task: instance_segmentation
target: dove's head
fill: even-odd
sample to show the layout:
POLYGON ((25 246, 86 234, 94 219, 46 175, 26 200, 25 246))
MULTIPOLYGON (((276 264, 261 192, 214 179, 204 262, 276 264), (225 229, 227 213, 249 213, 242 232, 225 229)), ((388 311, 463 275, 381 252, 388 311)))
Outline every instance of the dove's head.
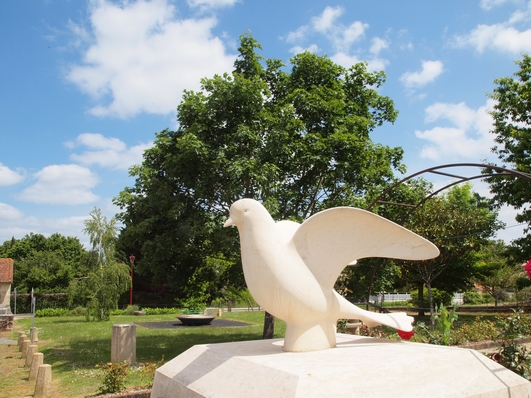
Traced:
POLYGON ((269 214, 262 204, 255 200, 251 199, 240 199, 232 204, 230 208, 230 213, 229 217, 225 223, 224 227, 234 226, 241 227, 250 219, 258 221, 259 220, 272 220, 269 214))

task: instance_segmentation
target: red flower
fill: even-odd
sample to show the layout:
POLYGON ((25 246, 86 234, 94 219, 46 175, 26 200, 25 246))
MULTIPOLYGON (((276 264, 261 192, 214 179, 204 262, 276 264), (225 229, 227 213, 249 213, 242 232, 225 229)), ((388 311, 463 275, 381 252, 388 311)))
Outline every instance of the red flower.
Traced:
POLYGON ((397 330, 398 334, 399 335, 401 339, 405 340, 409 340, 413 337, 414 333, 413 331, 405 332, 407 331, 397 330))
POLYGON ((525 271, 526 271, 529 278, 531 279, 531 259, 524 265, 525 271))

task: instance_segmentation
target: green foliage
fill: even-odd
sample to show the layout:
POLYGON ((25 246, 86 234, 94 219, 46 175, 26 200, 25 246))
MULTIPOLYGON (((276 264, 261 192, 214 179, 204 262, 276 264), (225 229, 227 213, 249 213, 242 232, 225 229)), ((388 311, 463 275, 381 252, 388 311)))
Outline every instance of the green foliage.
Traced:
POLYGON ((481 248, 477 255, 477 261, 476 266, 478 271, 475 279, 476 283, 483 287, 486 292, 493 297, 496 306, 498 305, 498 301, 507 299, 508 296, 507 291, 514 291, 517 287, 516 283, 518 278, 523 276, 524 272, 521 266, 509 263, 508 251, 503 241, 498 241, 494 242, 489 242, 481 248))
POLYGON ((86 253, 78 239, 71 237, 65 237, 59 234, 53 234, 48 238, 40 234, 30 234, 19 240, 14 239, 5 242, 0 248, 0 257, 12 258, 15 262, 13 281, 13 285, 19 293, 29 293, 32 288, 38 293, 64 292, 73 278, 79 276, 83 273, 83 260, 86 253))
POLYGON ((513 310, 514 314, 503 317, 497 317, 497 321, 501 329, 498 353, 492 355, 491 358, 514 372, 531 381, 531 354, 525 346, 518 345, 515 339, 529 335, 531 331, 531 316, 524 315, 522 311, 517 311, 513 310))
POLYGON ((154 380, 155 373, 157 369, 164 364, 164 356, 163 354, 161 360, 157 362, 147 362, 140 368, 141 376, 143 383, 142 388, 151 388, 153 384, 154 380))
POLYGON ((495 322, 487 319, 483 319, 480 317, 476 317, 475 321, 461 324, 460 326, 452 330, 451 337, 452 344, 463 344, 469 342, 475 342, 485 340, 495 340, 499 334, 499 330, 495 322))
MULTIPOLYGON (((117 308, 120 295, 129 289, 130 281, 129 269, 127 265, 122 263, 109 264, 104 267, 97 273, 92 273, 85 279, 80 284, 86 285, 80 291, 89 293, 86 306, 87 312, 86 316, 87 320, 109 320, 111 311, 117 308)), ((77 292, 74 284, 71 290, 73 298, 77 292)))
POLYGON ((177 314, 178 310, 175 308, 144 308, 143 311, 146 312, 146 315, 154 315, 173 314, 177 314))
MULTIPOLYGON (((55 308, 68 308, 68 298, 67 294, 63 293, 35 293, 34 296, 36 300, 36 309, 55 308)), ((31 298, 30 294, 16 294, 16 309, 17 313, 31 313, 31 298)), ((11 307, 13 311, 15 307, 15 295, 13 292, 11 295, 11 307)))
POLYGON ((483 294, 478 292, 474 290, 471 290, 464 293, 464 304, 478 305, 479 304, 486 304, 494 302, 494 299, 491 295, 487 294, 483 294))
POLYGON ((99 389, 99 393, 103 394, 116 393, 121 391, 125 389, 125 380, 127 375, 128 363, 124 361, 125 362, 119 363, 102 363, 96 366, 101 370, 101 378, 102 384, 99 389))
MULTIPOLYGON (((452 305, 453 293, 448 292, 446 291, 433 288, 432 291, 433 301, 437 303, 442 306, 448 306, 452 305)), ((410 302, 414 307, 418 307, 419 303, 418 296, 418 291, 410 291, 410 302)), ((426 287, 423 290, 424 297, 427 297, 428 292, 426 287)))
POLYGON ((443 305, 439 312, 436 308, 436 312, 432 316, 432 320, 435 324, 435 329, 433 330, 420 321, 416 326, 417 331, 427 336, 427 341, 429 344, 442 345, 446 346, 452 344, 452 330, 454 326, 454 322, 459 318, 456 312, 456 307, 453 307, 449 313, 443 305))
POLYGON ((92 247, 92 252, 96 261, 97 267, 84 278, 76 279, 71 282, 68 289, 69 293, 69 307, 80 305, 85 306, 87 310, 86 315, 86 320, 108 320, 113 310, 117 309, 120 295, 129 289, 131 282, 128 265, 114 259, 117 227, 115 219, 107 220, 101 213, 100 209, 95 208, 90 214, 90 219, 85 221, 85 233, 89 234, 92 247))
POLYGON ((35 315, 37 317, 46 317, 61 316, 65 315, 69 313, 69 310, 65 308, 43 308, 45 309, 36 310, 35 315))
POLYGON ((68 315, 71 316, 81 316, 86 317, 87 309, 80 306, 78 306, 71 310, 69 310, 68 315))
MULTIPOLYGON (((503 163, 507 163, 512 169, 525 173, 531 173, 531 125, 531 77, 531 56, 525 53, 521 60, 515 62, 520 69, 511 77, 503 77, 494 81, 496 86, 490 97, 496 101, 491 114, 494 119, 494 127, 492 131, 496 145, 493 149, 503 163)), ((520 223, 529 223, 531 219, 531 210, 528 205, 531 201, 531 187, 530 180, 522 177, 498 177, 487 180, 491 183, 491 190, 494 194, 494 200, 499 204, 507 204, 519 210, 516 221, 520 223)), ((512 252, 519 261, 526 261, 530 258, 531 249, 530 228, 526 228, 526 235, 514 241, 518 248, 512 252)))
POLYGON ((435 301, 428 294, 433 287, 451 292, 458 291, 465 291, 472 287, 472 280, 477 271, 475 267, 476 261, 475 254, 502 225, 497 220, 497 211, 491 206, 489 201, 473 191, 470 184, 452 187, 446 194, 432 198, 415 211, 407 221, 406 227, 433 242, 440 249, 440 255, 433 259, 422 261, 409 261, 403 262, 404 266, 403 273, 410 283, 421 283, 427 286, 430 311, 433 313, 435 301))
POLYGON ((231 203, 243 197, 253 198, 263 202, 275 219, 302 220, 320 210, 339 205, 366 205, 364 197, 373 196, 394 180, 394 171, 404 171, 402 149, 373 143, 369 136, 376 127, 396 119, 397 113, 391 100, 378 92, 385 79, 384 72, 369 72, 364 62, 346 69, 326 57, 306 52, 293 56, 288 67, 278 59, 264 59, 257 51, 261 46, 249 33, 240 37, 239 55, 232 73, 201 79, 201 91, 185 91, 178 112, 178 131, 164 130, 157 134, 153 147, 145 151, 142 165, 131 168, 131 175, 136 179, 135 186, 124 189, 114 201, 122 210, 119 216, 124 226, 119 238, 119 250, 138 253, 137 272, 157 283, 167 283, 184 298, 196 297, 206 302, 218 298, 223 288, 244 286, 236 231, 221 229, 231 203))
POLYGON ((139 310, 140 309, 138 305, 128 305, 124 311, 123 310, 123 315, 134 315, 134 312, 139 310))

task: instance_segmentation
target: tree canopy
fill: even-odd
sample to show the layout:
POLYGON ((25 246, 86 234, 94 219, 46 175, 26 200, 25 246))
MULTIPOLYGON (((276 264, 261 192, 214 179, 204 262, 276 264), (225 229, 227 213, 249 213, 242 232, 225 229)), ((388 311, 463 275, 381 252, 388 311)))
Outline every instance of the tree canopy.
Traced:
MULTIPOLYGON (((521 68, 511 77, 505 77, 495 80, 496 87, 490 97, 496 101, 492 114, 494 121, 494 126, 491 132, 496 135, 495 140, 496 145, 493 150, 503 162, 508 163, 510 168, 526 173, 531 173, 531 55, 524 55, 522 59, 515 63, 521 68)), ((519 248, 514 254, 522 261, 528 260, 531 256, 531 208, 529 204, 531 200, 531 181, 523 178, 509 177, 511 178, 491 178, 491 190, 494 194, 494 199, 499 203, 511 205, 520 211, 515 220, 521 223, 527 223, 525 236, 515 241, 519 248)))
POLYGON ((77 238, 64 236, 56 233, 48 237, 43 235, 30 233, 20 240, 13 239, 5 242, 0 248, 0 257, 6 257, 11 258, 15 261, 13 286, 17 288, 18 292, 29 292, 33 288, 40 293, 64 292, 68 286, 72 278, 80 276, 84 273, 87 253, 77 238))
POLYGON ((384 72, 367 72, 366 64, 360 63, 346 69, 327 58, 306 52, 293 56, 289 68, 279 59, 264 59, 257 51, 262 47, 249 33, 240 37, 239 55, 232 73, 201 79, 201 91, 185 91, 177 116, 179 126, 176 131, 164 130, 157 134, 154 145, 144 153, 143 163, 130 169, 131 175, 136 177, 135 186, 124 189, 114 201, 122 210, 119 217, 124 226, 119 237, 119 249, 136 255, 138 272, 158 283, 168 283, 178 292, 202 294, 243 282, 241 268, 238 263, 239 250, 235 231, 221 229, 231 203, 244 196, 263 202, 275 219, 301 220, 320 210, 339 205, 357 205, 364 208, 364 198, 378 193, 393 180, 395 171, 403 171, 401 147, 393 148, 375 143, 370 138, 370 133, 385 122, 394 122, 397 116, 392 100, 376 91, 385 81, 384 72))

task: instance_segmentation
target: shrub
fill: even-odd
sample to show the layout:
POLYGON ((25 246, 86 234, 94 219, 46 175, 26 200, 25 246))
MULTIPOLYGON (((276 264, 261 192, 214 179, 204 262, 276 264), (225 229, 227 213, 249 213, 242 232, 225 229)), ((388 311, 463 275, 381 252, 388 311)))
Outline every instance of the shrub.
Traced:
POLYGON ((141 386, 144 388, 151 388, 153 384, 156 369, 164 364, 164 354, 159 362, 146 362, 140 369, 141 373, 141 377, 144 384, 141 386))
POLYGON ((124 310, 123 311, 123 315, 134 315, 134 312, 139 310, 140 309, 138 305, 128 305, 126 309, 124 310))
POLYGON ((174 308, 144 308, 143 310, 146 314, 147 315, 156 315, 171 314, 175 314, 179 311, 178 310, 174 308))
POLYGON ((426 336, 427 342, 431 344, 448 346, 453 342, 452 335, 452 331, 454 324, 458 317, 455 306, 449 313, 444 306, 440 310, 440 314, 436 308, 436 313, 431 317, 435 322, 435 330, 432 330, 422 322, 419 322, 416 326, 416 333, 422 336, 426 336))
MULTIPOLYGON (((448 306, 452 305, 453 294, 446 291, 433 288, 432 293, 434 305, 439 305, 448 306)), ((410 294, 411 298, 410 300, 414 307, 418 307, 418 291, 412 291, 410 294)), ((428 292, 426 288, 424 288, 424 292, 423 294, 425 306, 429 306, 429 301, 428 292)))
POLYGON ((101 369, 101 376, 102 384, 99 389, 100 394, 116 393, 125 389, 125 381, 127 374, 128 363, 125 361, 121 363, 101 363, 95 367, 101 369))
POLYGON ((493 340, 499 335, 499 330, 495 322, 488 320, 484 320, 479 317, 476 317, 475 321, 471 323, 465 323, 463 324, 452 332, 452 340, 454 344, 460 344, 484 340, 493 340))
POLYGON ((79 306, 76 307, 68 312, 68 315, 73 316, 86 316, 86 308, 79 306))
POLYGON ((43 308, 45 309, 36 310, 35 315, 37 317, 48 317, 61 316, 65 315, 69 312, 68 309, 60 308, 43 308))

